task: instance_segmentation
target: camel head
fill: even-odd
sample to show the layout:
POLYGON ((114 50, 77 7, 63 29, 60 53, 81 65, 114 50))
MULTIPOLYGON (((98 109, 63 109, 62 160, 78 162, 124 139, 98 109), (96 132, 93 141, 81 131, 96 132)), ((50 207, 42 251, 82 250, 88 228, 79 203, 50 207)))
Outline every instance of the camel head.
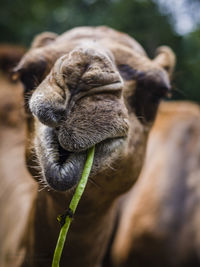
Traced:
MULTIPOLYGON (((25 109, 27 114, 28 134, 27 138, 26 159, 28 167, 33 176, 38 176, 53 189, 59 191, 66 191, 76 185, 81 176, 88 149, 95 144, 96 149, 94 162, 91 175, 95 180, 101 172, 101 177, 108 172, 112 173, 112 164, 116 164, 115 171, 123 173, 123 166, 125 161, 137 166, 140 171, 145 149, 147 135, 155 117, 159 101, 169 93, 170 87, 169 80, 173 69, 175 58, 170 48, 166 47, 160 47, 155 58, 150 60, 140 45, 133 39, 127 35, 105 27, 79 27, 58 36, 52 33, 43 33, 35 38, 30 49, 24 56, 15 70, 24 85, 24 93, 25 109)), ((131 176, 132 169, 129 165, 130 172, 127 176, 131 176)))

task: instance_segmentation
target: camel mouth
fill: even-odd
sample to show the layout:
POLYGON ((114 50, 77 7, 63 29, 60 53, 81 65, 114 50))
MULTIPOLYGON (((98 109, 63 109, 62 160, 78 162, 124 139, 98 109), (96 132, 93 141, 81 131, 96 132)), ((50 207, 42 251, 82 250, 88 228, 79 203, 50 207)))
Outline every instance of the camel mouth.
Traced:
MULTIPOLYGON (((44 178, 49 187, 57 191, 66 191, 71 189, 76 186, 81 177, 86 159, 87 155, 88 147, 84 150, 78 152, 74 152, 66 150, 60 145, 53 132, 49 133, 48 131, 48 142, 44 145, 42 149, 43 153, 43 160, 41 160, 41 165, 44 178)), ((96 144, 95 145, 95 155, 91 173, 91 176, 94 176, 103 165, 105 165, 109 157, 112 157, 112 154, 117 152, 124 143, 125 137, 121 135, 121 137, 108 138, 96 144)))

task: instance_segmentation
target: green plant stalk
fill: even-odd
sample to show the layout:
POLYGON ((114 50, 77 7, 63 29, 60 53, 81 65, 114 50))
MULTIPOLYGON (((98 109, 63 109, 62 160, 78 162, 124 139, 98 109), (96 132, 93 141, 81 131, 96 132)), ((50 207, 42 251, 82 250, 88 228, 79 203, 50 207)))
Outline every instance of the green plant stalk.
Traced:
MULTIPOLYGON (((75 192, 71 201, 69 207, 73 214, 74 214, 78 204, 86 186, 87 182, 92 166, 94 157, 95 147, 93 147, 88 150, 88 154, 81 178, 76 188, 75 192)), ((62 227, 60 231, 53 257, 52 267, 59 267, 59 264, 64 245, 66 238, 72 219, 68 216, 66 216, 65 223, 62 227)))

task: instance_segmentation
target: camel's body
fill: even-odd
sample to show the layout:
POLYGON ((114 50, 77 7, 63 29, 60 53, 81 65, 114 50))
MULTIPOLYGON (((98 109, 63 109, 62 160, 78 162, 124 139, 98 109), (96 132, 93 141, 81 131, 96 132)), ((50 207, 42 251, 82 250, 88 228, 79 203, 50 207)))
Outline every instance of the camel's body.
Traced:
POLYGON ((23 252, 18 250, 18 247, 22 233, 26 223, 26 219, 30 208, 34 185, 30 175, 28 172, 24 163, 25 126, 22 93, 23 87, 18 83, 11 83, 1 72, 0 77, 0 154, 0 214, 1 214, 0 219, 0 266, 17 266, 18 263, 23 256, 23 252))
POLYGON ((200 136, 200 110, 199 106, 191 103, 183 102, 163 103, 160 107, 158 115, 150 135, 148 144, 146 160, 139 179, 135 187, 129 193, 122 209, 121 218, 113 248, 113 256, 118 266, 151 266, 158 267, 162 266, 171 267, 196 267, 200 265, 200 234, 199 230, 200 220, 200 214, 199 210, 200 204, 200 136))
MULTIPOLYGON (((74 186, 77 182, 70 179, 79 177, 87 148, 96 143, 96 150, 93 168, 91 176, 74 218, 62 256, 61 266, 82 266, 93 267, 100 266, 111 236, 116 216, 119 197, 131 187, 137 179, 141 169, 145 153, 147 136, 155 116, 160 98, 167 94, 169 87, 169 83, 166 69, 171 73, 174 62, 174 56, 169 48, 163 47, 153 61, 149 59, 140 45, 128 36, 114 31, 105 27, 93 28, 88 27, 72 30, 59 37, 53 34, 40 36, 34 41, 31 49, 22 59, 16 70, 25 86, 25 103, 27 116, 26 159, 27 167, 36 181, 30 181, 20 156, 21 163, 20 174, 23 178, 17 184, 17 188, 29 187, 23 194, 12 193, 19 217, 19 231, 15 232, 17 242, 16 246, 18 250, 14 252, 17 258, 9 265, 9 261, 5 257, 10 258, 11 238, 6 234, 8 244, 5 248, 4 260, 8 262, 6 266, 50 266, 60 227, 56 220, 57 214, 62 214, 67 207, 72 196, 74 186), (21 201, 25 202, 25 207, 20 206, 21 201), (36 183, 42 179, 42 186, 36 183), (68 177, 68 171, 73 173, 68 177), (44 184, 49 186, 43 189, 44 184), (72 164, 67 161, 69 157, 72 164)), ((11 224, 15 231, 16 224, 15 215, 13 213, 11 224)), ((8 198, 5 203, 10 207, 12 199, 8 198)), ((10 155, 9 150, 3 156, 10 155)), ((2 223, 8 220, 6 215, 2 223)), ((11 227, 6 227, 7 232, 11 227)), ((2 201, 7 197, 3 196, 2 201)))

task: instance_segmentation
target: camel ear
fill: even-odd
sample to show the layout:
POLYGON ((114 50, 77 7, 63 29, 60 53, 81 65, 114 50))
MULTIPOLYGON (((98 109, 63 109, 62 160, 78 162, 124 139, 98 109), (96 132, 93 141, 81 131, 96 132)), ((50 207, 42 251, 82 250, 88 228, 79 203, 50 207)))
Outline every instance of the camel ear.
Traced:
POLYGON ((176 61, 176 57, 173 51, 167 46, 161 46, 157 48, 156 52, 156 56, 154 60, 153 61, 161 67, 165 69, 167 72, 169 76, 169 78, 171 78, 174 68, 176 61))
POLYGON ((40 34, 35 37, 32 43, 31 48, 37 48, 42 47, 50 43, 55 40, 58 36, 56 33, 50 32, 45 32, 40 34))

